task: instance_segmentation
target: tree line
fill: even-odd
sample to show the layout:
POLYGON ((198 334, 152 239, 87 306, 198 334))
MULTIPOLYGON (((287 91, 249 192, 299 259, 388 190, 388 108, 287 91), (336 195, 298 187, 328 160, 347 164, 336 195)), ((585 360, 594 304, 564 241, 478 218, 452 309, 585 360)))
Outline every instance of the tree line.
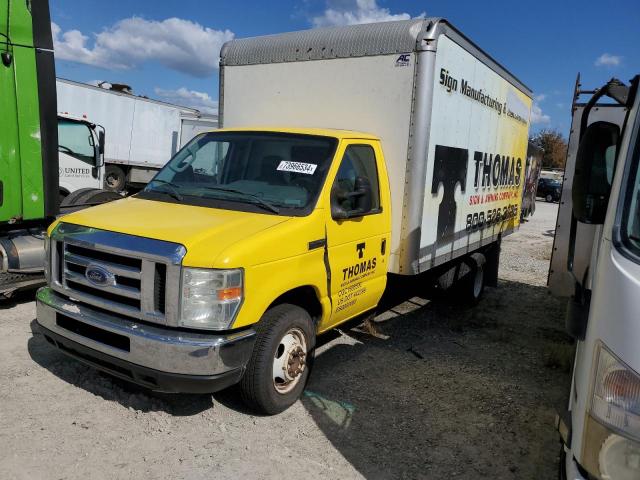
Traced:
POLYGON ((568 145, 566 140, 562 134, 556 129, 543 129, 533 135, 529 139, 529 141, 544 151, 542 165, 542 169, 564 169, 565 165, 568 145))

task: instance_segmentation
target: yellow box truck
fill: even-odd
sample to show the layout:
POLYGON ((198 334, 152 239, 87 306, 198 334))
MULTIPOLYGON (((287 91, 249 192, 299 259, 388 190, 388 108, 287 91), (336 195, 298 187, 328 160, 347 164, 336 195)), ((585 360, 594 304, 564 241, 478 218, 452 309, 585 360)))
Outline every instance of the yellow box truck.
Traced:
POLYGON ((496 285, 500 240, 518 226, 526 160, 531 91, 445 20, 435 18, 313 30, 231 41, 222 48, 220 63, 220 130, 200 135, 178 152, 139 195, 63 217, 48 232, 48 285, 37 293, 38 322, 47 340, 68 355, 102 370, 157 391, 211 392, 239 382, 244 400, 258 411, 276 413, 292 405, 304 389, 313 357, 316 335, 376 310, 390 275, 412 276, 418 282, 451 286, 470 303, 478 300, 485 284, 496 285))

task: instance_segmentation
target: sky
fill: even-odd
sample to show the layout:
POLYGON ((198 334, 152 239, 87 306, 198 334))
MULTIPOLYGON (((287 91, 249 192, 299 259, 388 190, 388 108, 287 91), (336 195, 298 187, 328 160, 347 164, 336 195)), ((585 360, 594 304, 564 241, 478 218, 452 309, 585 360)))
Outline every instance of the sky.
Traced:
POLYGON ((82 0, 50 0, 57 77, 95 84, 100 81, 129 84, 136 94, 197 108, 206 113, 216 113, 218 92, 218 61, 220 48, 227 40, 327 26, 405 19, 423 16, 445 17, 534 91, 531 127, 533 133, 545 128, 556 129, 568 137, 570 125, 570 110, 576 75, 580 71, 583 89, 597 88, 614 76, 625 82, 640 72, 640 0, 619 0, 615 3, 589 0, 548 0, 528 1, 428 0, 421 2, 402 0, 138 0, 101 2, 82 0))

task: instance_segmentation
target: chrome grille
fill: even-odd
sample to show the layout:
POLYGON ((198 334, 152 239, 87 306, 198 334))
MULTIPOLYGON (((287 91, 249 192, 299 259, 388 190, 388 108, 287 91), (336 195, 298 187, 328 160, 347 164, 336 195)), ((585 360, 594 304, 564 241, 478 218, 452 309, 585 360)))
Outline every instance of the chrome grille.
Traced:
POLYGON ((63 247, 64 255, 64 266, 63 285, 70 290, 76 290, 88 294, 108 299, 134 308, 139 312, 141 307, 140 303, 141 297, 141 280, 142 274, 141 267, 142 261, 138 259, 130 259, 103 252, 65 243, 63 247), (102 267, 114 274, 114 285, 98 286, 87 279, 86 271, 89 266, 97 266, 102 267))
POLYGON ((108 310, 112 312, 161 324, 177 325, 177 311, 180 264, 186 250, 180 245, 162 241, 127 235, 62 223, 54 231, 51 238, 52 244, 52 288, 74 300, 108 310), (100 283, 94 277, 95 273, 100 277, 100 283))

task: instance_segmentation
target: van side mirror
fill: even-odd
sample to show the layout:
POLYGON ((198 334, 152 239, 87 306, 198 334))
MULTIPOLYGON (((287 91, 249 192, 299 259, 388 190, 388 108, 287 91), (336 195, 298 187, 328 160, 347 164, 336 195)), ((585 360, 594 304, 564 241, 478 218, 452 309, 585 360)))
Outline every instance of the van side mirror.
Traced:
POLYGON ((589 224, 604 224, 616 162, 617 147, 620 131, 617 125, 608 122, 598 121, 588 126, 582 137, 577 153, 572 192, 573 212, 577 221, 589 224))
POLYGON ((98 133, 98 137, 99 141, 98 140, 99 154, 103 156, 105 149, 105 134, 104 130, 100 130, 98 133))
POLYGON ((331 206, 332 218, 336 220, 341 220, 363 216, 371 211, 373 203, 372 191, 370 182, 368 178, 359 176, 355 178, 354 186, 354 190, 349 192, 343 190, 338 187, 334 187, 331 194, 331 206), (345 203, 350 204, 345 207, 345 203))

